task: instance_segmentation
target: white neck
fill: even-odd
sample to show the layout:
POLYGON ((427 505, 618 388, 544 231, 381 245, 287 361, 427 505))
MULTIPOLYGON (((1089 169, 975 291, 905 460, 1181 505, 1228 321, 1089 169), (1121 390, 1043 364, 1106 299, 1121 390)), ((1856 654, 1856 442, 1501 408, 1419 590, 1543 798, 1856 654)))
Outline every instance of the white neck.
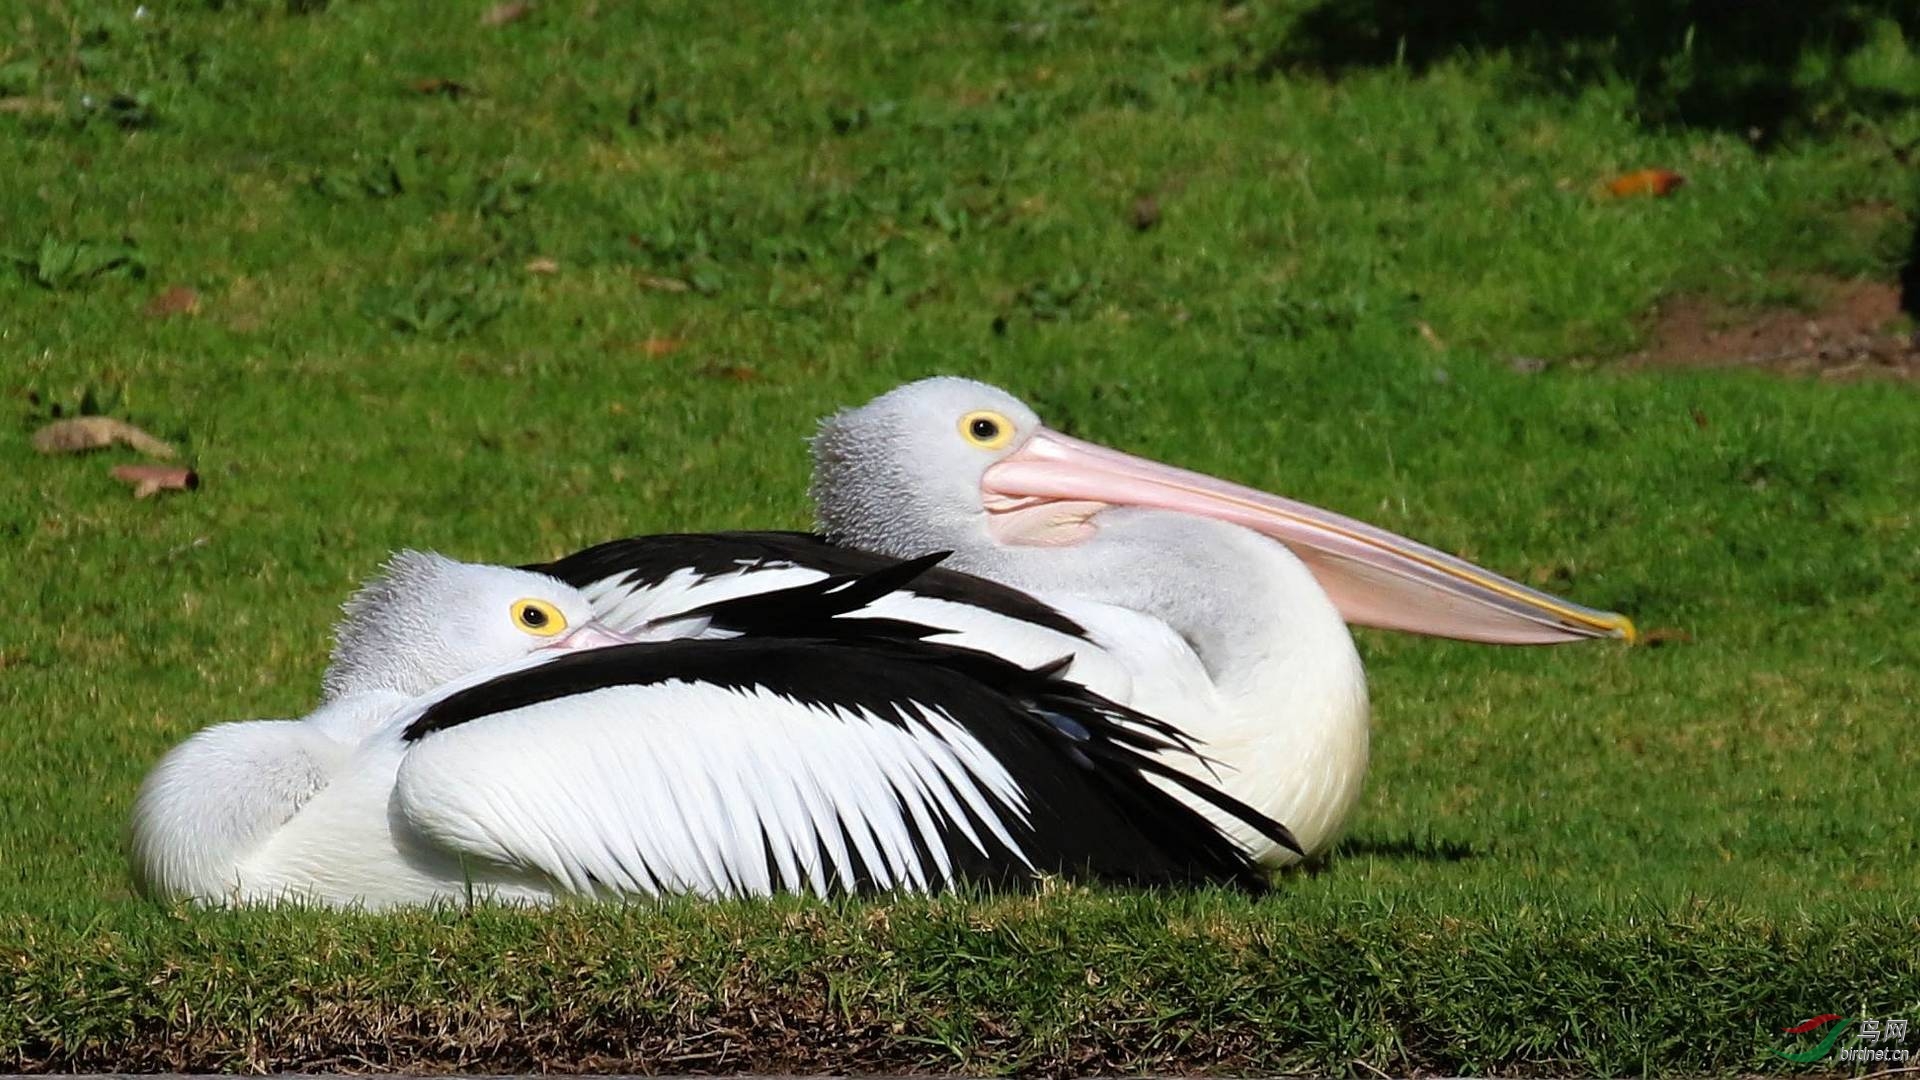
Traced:
POLYGON ((1226 789, 1288 826, 1310 853, 1332 844, 1360 793, 1368 755, 1368 711, 1364 673, 1350 635, 1338 612, 1301 562, 1278 543, 1240 527, 1191 516, 1151 510, 1115 509, 1100 514, 1098 535, 1078 545, 1060 548, 994 546, 957 552, 950 565, 1037 593, 1072 596, 1125 608, 1158 619, 1188 643, 1212 683, 1213 699, 1201 706, 1174 694, 1156 701, 1148 685, 1129 703, 1172 721, 1206 744, 1202 751, 1231 768, 1226 789))

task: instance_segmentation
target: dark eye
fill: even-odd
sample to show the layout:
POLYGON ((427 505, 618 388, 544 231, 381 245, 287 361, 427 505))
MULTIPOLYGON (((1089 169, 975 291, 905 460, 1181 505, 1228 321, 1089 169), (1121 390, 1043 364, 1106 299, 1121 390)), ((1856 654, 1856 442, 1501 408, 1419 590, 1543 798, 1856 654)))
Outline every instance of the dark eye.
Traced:
POLYGON ((555 637, 567 628, 567 619, 554 605, 543 600, 525 598, 515 602, 511 609, 512 619, 523 631, 538 637, 555 637))
POLYGON ((990 410, 978 410, 961 417, 959 428, 964 438, 979 449, 998 450, 1009 442, 1013 435, 1013 425, 1004 415, 990 410))

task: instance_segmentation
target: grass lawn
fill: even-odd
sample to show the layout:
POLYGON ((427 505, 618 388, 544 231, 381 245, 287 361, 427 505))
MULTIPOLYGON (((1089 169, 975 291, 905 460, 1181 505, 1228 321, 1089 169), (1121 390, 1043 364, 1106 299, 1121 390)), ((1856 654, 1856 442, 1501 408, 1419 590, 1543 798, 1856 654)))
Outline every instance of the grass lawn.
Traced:
POLYGON ((1920 48, 1865 2, 1819 17, 1860 33, 1798 42, 1773 113, 1710 20, 1694 34, 1557 50, 1510 38, 1394 39, 1384 4, 1158 5, 1013 0, 975 5, 544 4, 495 26, 472 4, 67 1, 6 7, 0 27, 0 590, 12 619, 0 636, 0 1069, 459 1066, 477 1068, 1697 1072, 1791 1071, 1780 1029, 1821 1012, 1861 1018, 1920 1014, 1920 793, 1913 770, 1920 703, 1920 400, 1912 383, 1624 364, 1662 299, 1703 297, 1729 311, 1814 305, 1850 281, 1892 281, 1911 232, 1920 48), (337 603, 396 546, 520 563, 633 532, 805 525, 805 440, 817 415, 935 371, 999 382, 1075 434, 1351 512, 1659 630, 1657 645, 1503 650, 1364 632, 1375 707, 1374 771, 1360 815, 1336 857, 1264 898, 1063 892, 1032 899, 450 911, 391 916, 163 910, 131 895, 120 841, 136 783, 165 747, 215 720, 304 714, 315 698, 337 603), (74 411, 106 411, 178 444, 201 489, 139 501, 106 473, 133 453, 40 457, 28 435, 74 411), (1607 179, 1653 165, 1688 177, 1670 198, 1605 197, 1607 179))

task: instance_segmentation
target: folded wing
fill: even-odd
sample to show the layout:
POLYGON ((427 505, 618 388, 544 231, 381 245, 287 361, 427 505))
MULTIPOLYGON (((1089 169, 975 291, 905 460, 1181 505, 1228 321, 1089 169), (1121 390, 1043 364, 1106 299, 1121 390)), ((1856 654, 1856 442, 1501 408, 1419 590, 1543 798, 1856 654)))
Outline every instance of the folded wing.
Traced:
POLYGON ((565 891, 753 895, 792 891, 822 895, 943 889, 962 882, 1018 885, 1043 874, 1128 883, 1219 882, 1259 888, 1264 879, 1239 846, 1163 787, 1174 783, 1285 844, 1285 828, 1157 760, 1156 753, 1192 753, 1171 730, 1042 670, 1027 670, 986 654, 924 642, 884 622, 870 640, 736 638, 645 643, 584 652, 453 692, 408 719, 392 809, 428 840, 462 856, 540 873, 565 891))

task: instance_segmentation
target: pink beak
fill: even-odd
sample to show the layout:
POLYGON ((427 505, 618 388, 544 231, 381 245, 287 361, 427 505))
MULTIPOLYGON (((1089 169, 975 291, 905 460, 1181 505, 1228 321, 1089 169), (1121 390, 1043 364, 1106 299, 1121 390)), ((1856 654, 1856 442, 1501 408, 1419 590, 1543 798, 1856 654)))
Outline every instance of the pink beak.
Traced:
POLYGON ((597 620, 591 620, 575 627, 541 648, 541 651, 570 651, 591 649, 631 643, 634 639, 609 628, 597 620))
POLYGON ((1302 560, 1348 623, 1472 641, 1509 644, 1550 644, 1600 637, 1635 639, 1636 631, 1627 616, 1583 606, 1529 587, 1423 544, 1329 511, 1192 472, 1138 458, 1041 428, 1017 451, 986 471, 980 487, 994 537, 1004 543, 1071 544, 1087 537, 1098 527, 1088 519, 1112 506, 1148 507, 1208 517, 1246 527, 1280 542, 1302 560))

